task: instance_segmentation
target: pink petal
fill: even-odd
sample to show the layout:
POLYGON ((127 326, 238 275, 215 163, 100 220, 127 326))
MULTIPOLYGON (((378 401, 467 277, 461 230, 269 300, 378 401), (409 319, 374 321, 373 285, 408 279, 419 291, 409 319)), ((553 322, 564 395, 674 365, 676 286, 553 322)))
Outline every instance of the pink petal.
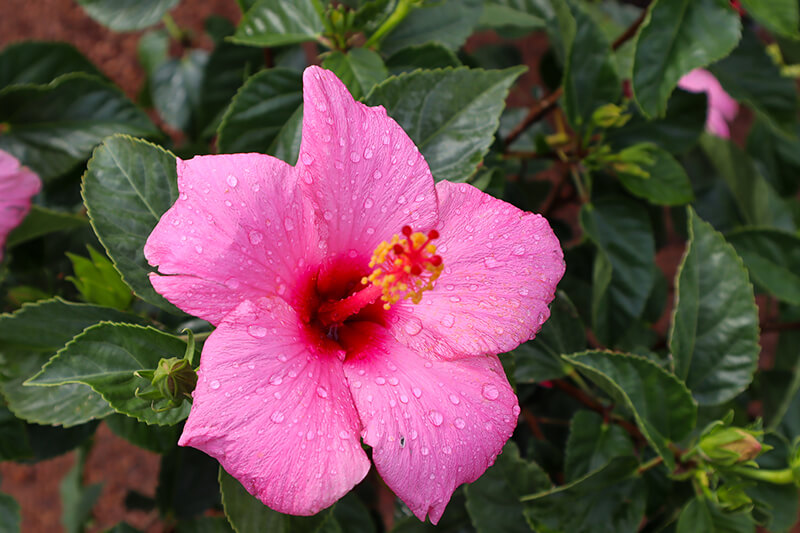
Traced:
POLYGON ((310 344, 296 312, 283 299, 264 298, 256 304, 246 301, 229 314, 207 340, 203 350, 198 384, 193 394, 193 406, 178 444, 197 448, 218 459, 224 469, 239 480, 248 491, 274 510, 295 515, 311 515, 330 505, 363 479, 369 469, 369 461, 359 442, 360 423, 337 354, 310 344))
POLYGON ((316 264, 321 254, 311 206, 296 186, 292 167, 273 157, 257 154, 199 156, 187 161, 178 160, 179 199, 162 217, 146 243, 144 253, 151 265, 157 266, 161 275, 151 274, 151 281, 156 290, 181 309, 216 324, 242 301, 272 294, 293 301, 300 297, 294 290, 301 287, 297 279, 308 274, 309 267, 316 264))
POLYGON ((422 302, 416 306, 407 299, 392 308, 396 322, 391 334, 416 351, 432 351, 444 357, 454 354, 482 355, 505 352, 534 337, 549 314, 548 304, 554 299, 556 285, 563 275, 565 268, 561 247, 547 221, 539 215, 522 211, 471 186, 443 181, 437 184, 440 221, 438 228, 441 237, 435 243, 443 261, 444 269, 432 291, 423 293, 422 302))
POLYGON ((25 167, 21 167, 19 161, 13 156, 4 151, 0 150, 0 261, 3 257, 3 246, 8 235, 14 228, 20 224, 30 210, 31 200, 41 189, 41 181, 37 175, 25 167))
POLYGON ((437 218, 437 203, 433 180, 428 165, 412 141, 396 122, 387 116, 383 107, 369 107, 354 101, 344 85, 332 72, 313 66, 306 69, 303 76, 304 106, 302 141, 297 167, 300 183, 306 184, 324 228, 330 256, 356 250, 368 257, 380 242, 389 238, 407 224, 424 231, 432 227, 437 218))
POLYGON ((708 112, 706 124, 706 129, 710 132, 719 137, 727 139, 730 138, 730 131, 728 123, 723 115, 716 110, 712 109, 708 112))
POLYGON ((354 335, 356 343, 368 338, 360 353, 349 354, 345 364, 345 372, 364 428, 363 441, 373 448, 373 460, 382 478, 421 521, 429 514, 434 525, 438 522, 453 492, 460 484, 475 481, 492 464, 516 426, 520 409, 497 356, 466 357, 456 360, 441 360, 424 353, 417 353, 396 342, 386 330, 374 323, 363 322, 346 331, 346 335, 354 335))
POLYGON ((708 110, 707 129, 716 135, 727 138, 729 137, 729 129, 725 121, 732 121, 738 113, 738 103, 726 92, 713 74, 705 69, 695 69, 682 77, 678 83, 679 88, 692 92, 705 92, 708 96, 708 110))

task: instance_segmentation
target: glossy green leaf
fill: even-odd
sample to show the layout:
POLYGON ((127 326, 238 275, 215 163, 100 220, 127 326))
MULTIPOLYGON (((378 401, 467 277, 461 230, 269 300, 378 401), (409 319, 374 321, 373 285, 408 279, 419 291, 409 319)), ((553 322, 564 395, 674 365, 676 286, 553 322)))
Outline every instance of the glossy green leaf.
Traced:
POLYGON ((121 414, 113 414, 104 420, 111 430, 118 436, 137 446, 159 454, 166 454, 176 446, 180 432, 180 426, 166 426, 148 425, 132 417, 121 414))
POLYGON ((30 422, 73 426, 109 415, 113 410, 101 396, 83 384, 72 384, 44 389, 23 386, 23 382, 40 370, 50 357, 86 328, 103 320, 128 321, 138 321, 139 319, 112 309, 91 305, 69 303, 58 298, 25 305, 13 314, 0 315, 0 368, 2 377, 0 387, 11 411, 21 418, 30 422))
POLYGON ((285 68, 274 68, 257 73, 250 77, 241 88, 224 115, 219 129, 217 142, 220 152, 226 153, 249 152, 269 152, 268 148, 281 136, 281 131, 302 103, 302 79, 300 73, 285 68))
POLYGON ((727 240, 732 244, 748 269, 751 277, 756 283, 778 299, 793 305, 800 305, 800 237, 792 233, 769 229, 747 229, 736 231, 726 236, 727 240))
POLYGON ((790 196, 796 193, 800 184, 800 180, 797 179, 800 174, 800 125, 796 128, 794 138, 788 138, 769 126, 764 120, 756 120, 748 134, 746 151, 753 159, 759 172, 776 191, 779 195, 790 196))
POLYGON ((0 461, 5 461, 25 458, 31 455, 31 451, 25 422, 19 419, 6 407, 4 403, 0 403, 0 461))
POLYGON ((646 116, 663 116, 666 110, 667 102, 681 77, 695 68, 702 67, 727 55, 737 44, 741 36, 741 24, 738 14, 725 2, 718 0, 657 0, 651 6, 637 36, 633 70, 632 86, 637 102, 646 116), (711 26, 715 31, 708 31, 711 26))
POLYGON ((674 359, 675 373, 688 387, 700 405, 716 405, 732 399, 748 386, 756 369, 759 352, 758 310, 755 304, 753 290, 741 260, 731 245, 706 222, 702 221, 690 207, 688 213, 689 243, 677 274, 674 309, 669 339, 669 345, 674 359))
POLYGON ((488 71, 464 68, 414 72, 389 79, 375 87, 365 100, 368 105, 383 105, 389 115, 401 125, 423 154, 436 180, 464 181, 472 175, 491 145, 509 89, 524 68, 519 67, 498 71, 488 71))
POLYGON ((483 10, 479 21, 480 25, 492 28, 517 28, 527 31, 532 31, 545 29, 549 13, 549 7, 546 2, 539 0, 486 0, 484 4, 483 10))
POLYGON ((509 441, 493 465, 476 481, 465 487, 466 499, 466 506, 477 533, 490 533, 498 531, 510 533, 526 533, 531 530, 524 515, 524 504, 520 501, 520 497, 550 489, 552 485, 546 473, 536 464, 521 458, 517 446, 513 441, 509 441))
POLYGON ((145 141, 118 135, 107 139, 95 151, 83 179, 83 195, 90 219, 94 230, 123 279, 140 298, 163 309, 178 313, 180 312, 153 289, 148 277, 149 272, 154 271, 144 258, 143 247, 147 239, 163 213, 174 203, 178 196, 175 157, 169 152, 145 141))
POLYGON ((89 246, 90 259, 66 252, 72 263, 75 276, 67 278, 74 284, 84 300, 88 303, 114 308, 124 311, 128 308, 132 300, 133 296, 129 288, 123 281, 111 262, 106 256, 96 251, 93 247, 89 246))
POLYGON ((609 41, 591 17, 579 7, 572 10, 575 21, 575 35, 568 49, 563 81, 564 93, 564 108, 569 121, 576 129, 581 129, 590 121, 592 113, 598 108, 609 103, 615 103, 621 95, 621 81, 617 72, 609 41))
POLYGON ((748 512, 729 512, 721 509, 714 503, 708 500, 696 498, 690 501, 680 514, 675 533, 755 533, 755 524, 748 512))
POLYGON ((13 497, 7 494, 0 493, 0 533, 19 533, 21 530, 21 519, 20 506, 13 497))
POLYGON ((161 117, 169 126, 185 132, 191 136, 196 138, 199 127, 197 117, 201 104, 201 91, 204 75, 204 70, 208 61, 208 53, 203 50, 191 50, 181 58, 170 59, 160 64, 154 71, 149 81, 152 100, 155 108, 161 117))
POLYGON ((88 15, 101 24, 115 31, 129 31, 141 29, 151 26, 159 22, 165 13, 177 5, 180 0, 75 0, 81 5, 88 15))
POLYGON ((702 148, 712 165, 727 184, 744 221, 749 225, 755 226, 774 227, 787 230, 794 230, 795 226, 791 212, 787 204, 758 172, 751 158, 730 141, 706 133, 701 139, 702 148))
POLYGON ((267 150, 267 153, 276 157, 291 165, 295 165, 297 161, 302 137, 303 104, 301 104, 294 112, 280 129, 267 150))
POLYGON ((640 204, 621 197, 608 197, 584 206, 580 215, 581 224, 588 237, 597 245, 599 252, 595 260, 592 308, 592 315, 595 332, 602 341, 611 341, 619 337, 627 328, 631 320, 637 317, 642 313, 655 278, 651 265, 655 254, 655 244, 648 213, 640 204))
POLYGON ((519 383, 529 383, 538 382, 561 378, 567 373, 567 365, 561 360, 561 355, 580 351, 586 349, 586 340, 585 329, 573 304, 564 293, 558 292, 555 299, 550 306, 550 316, 534 339, 522 344, 512 352, 515 365, 514 378, 519 383))
POLYGON ((725 90, 734 98, 752 107, 761 118, 786 135, 794 135, 797 125, 798 98, 796 85, 792 79, 781 75, 779 68, 767 54, 759 37, 753 31, 745 31, 738 47, 729 55, 710 67, 711 72, 715 75, 725 90))
POLYGON ((136 389, 145 389, 149 381, 135 375, 136 371, 156 368, 161 358, 182 357, 187 345, 182 340, 152 328, 135 325, 103 322, 85 330, 62 349, 34 376, 27 381, 28 386, 48 387, 72 383, 80 383, 87 385, 100 394, 117 412, 131 416, 148 424, 173 425, 187 417, 190 406, 186 401, 179 407, 156 413, 150 402, 135 396, 136 389))
POLYGON ((637 464, 635 458, 615 458, 603 468, 573 482, 525 499, 526 505, 526 515, 536 531, 552 531, 576 533, 635 533, 643 518, 645 507, 645 495, 641 480, 634 477, 637 464))
POLYGON ((637 146, 652 160, 649 164, 639 164, 640 169, 649 174, 649 177, 618 170, 619 180, 627 190, 636 196, 646 199, 652 204, 672 206, 685 204, 690 202, 695 198, 689 178, 681 164, 667 151, 653 144, 632 145, 637 146))
POLYGON ((483 6, 481 0, 446 0, 438 2, 432 2, 420 8, 416 8, 381 41, 381 50, 390 55, 404 48, 415 45, 420 45, 430 42, 436 42, 452 50, 457 50, 472 33, 480 18, 483 6))
POLYGON ((573 481, 603 467, 616 457, 634 456, 634 448, 630 436, 620 426, 604 421, 602 415, 586 410, 581 410, 576 413, 571 422, 569 437, 566 444, 564 474, 567 482, 573 481))
POLYGON ((355 48, 345 53, 335 51, 326 56, 322 64, 323 68, 333 71, 347 87, 354 98, 358 100, 365 95, 376 85, 388 77, 388 71, 380 56, 374 51, 364 48, 355 48))
POLYGON ((10 248, 19 244, 54 232, 65 231, 84 227, 89 224, 88 217, 81 215, 57 211, 36 205, 32 205, 30 211, 21 224, 10 233, 5 245, 10 248))
POLYGON ((47 84, 62 75, 74 72, 81 72, 103 78, 102 74, 87 58, 71 45, 66 43, 29 41, 9 44, 0 53, 0 90, 10 85, 27 84, 47 84))
POLYGON ((258 0, 243 16, 232 40, 242 44, 265 47, 286 45, 316 40, 323 33, 323 23, 314 7, 312 0, 297 0, 290 2, 279 0, 258 0))
POLYGON ((605 391, 616 403, 630 410, 641 432, 663 459, 665 464, 671 469, 675 466, 674 455, 666 444, 684 439, 694 428, 698 409, 689 391, 677 378, 649 360, 634 355, 599 351, 588 351, 567 358, 577 369, 605 391))
POLYGON ((62 480, 59 486, 62 510, 61 521, 66 533, 83 533, 91 516, 91 510, 98 499, 104 483, 88 485, 83 485, 83 473, 87 452, 83 449, 79 449, 75 463, 62 480))
POLYGON ((7 123, 7 130, 0 138, 0 148, 11 153, 36 172, 46 181, 72 169, 87 159, 93 149, 103 138, 114 133, 125 133, 141 136, 157 136, 157 130, 145 113, 124 96, 118 89, 99 79, 83 74, 72 74, 59 78, 49 85, 9 87, 0 93, 0 123, 7 123))
POLYGON ((800 38, 800 4, 795 0, 741 0, 742 6, 748 14, 771 30, 782 35, 792 38, 800 38))
POLYGON ((435 43, 428 43, 421 45, 416 45, 401 49, 390 56, 386 61, 386 66, 391 74, 395 75, 419 69, 430 69, 452 67, 457 67, 461 66, 461 62, 451 50, 441 44, 435 43))

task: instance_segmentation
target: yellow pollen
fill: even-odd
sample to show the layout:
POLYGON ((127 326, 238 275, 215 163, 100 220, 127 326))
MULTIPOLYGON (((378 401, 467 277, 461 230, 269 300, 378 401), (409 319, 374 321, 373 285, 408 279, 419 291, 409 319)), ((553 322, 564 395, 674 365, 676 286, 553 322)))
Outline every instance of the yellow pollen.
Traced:
POLYGON ((432 231, 427 235, 420 232, 411 233, 407 225, 403 230, 403 235, 395 235, 388 241, 381 242, 376 248, 368 266, 374 269, 370 275, 362 279, 363 284, 371 283, 382 288, 381 299, 385 302, 383 307, 388 310, 392 304, 407 298, 415 304, 421 303, 422 293, 433 288, 434 283, 443 270, 442 258, 436 254, 437 247, 430 242, 438 237, 438 232, 432 231))

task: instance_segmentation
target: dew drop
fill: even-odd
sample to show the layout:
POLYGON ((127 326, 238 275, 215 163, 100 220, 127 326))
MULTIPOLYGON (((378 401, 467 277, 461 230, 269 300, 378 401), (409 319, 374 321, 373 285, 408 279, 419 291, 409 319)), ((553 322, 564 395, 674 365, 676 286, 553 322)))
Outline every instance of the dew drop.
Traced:
POLYGON ((267 329, 265 327, 257 325, 249 325, 248 328, 248 333, 253 337, 257 338, 261 338, 265 337, 267 333, 267 329))
POLYGON ((238 179, 233 175, 229 174, 226 179, 227 184, 232 187, 236 187, 238 184, 238 179))
POLYGON ((306 434, 305 438, 309 441, 313 440, 315 436, 315 434, 313 431, 309 430, 306 434))
POLYGON ((380 385, 384 385, 386 382, 385 378, 381 377, 377 377, 375 380, 376 384, 380 385))
POLYGON ((339 432, 339 437, 344 440, 345 440, 350 438, 350 434, 346 431, 343 430, 339 432))
POLYGON ((435 410, 431 410, 428 415, 429 419, 434 426, 439 427, 443 422, 443 415, 439 412, 435 410))
POLYGON ((203 251, 203 247, 199 245, 197 245, 196 244, 195 249, 198 254, 201 254, 203 251))
POLYGON ((447 314, 442 318, 441 323, 444 326, 448 328, 452 327, 454 325, 455 319, 454 315, 450 314, 447 314))
POLYGON ((333 215, 331 211, 326 210, 323 214, 324 219, 327 221, 329 221, 333 219, 333 215))
POLYGON ((450 455, 452 452, 452 448, 449 446, 445 446, 442 448, 442 452, 445 454, 450 455))
POLYGON ((512 253, 516 256, 521 256, 525 254, 525 248, 523 245, 519 245, 514 248, 514 249, 512 253))
POLYGON ((328 397, 328 393, 326 389, 324 387, 320 386, 316 388, 317 395, 321 398, 326 398, 328 397))
POLYGON ((270 418, 275 423, 281 423, 284 419, 285 418, 283 414, 282 413, 275 411, 277 412, 273 412, 270 418))
POLYGON ((294 223, 292 219, 290 218, 285 218, 284 221, 284 226, 287 231, 290 231, 294 229, 294 223))
POLYGON ((231 289, 237 289, 240 285, 240 281, 235 278, 229 278, 225 283, 226 286, 231 289))
POLYGON ((388 381, 390 385, 395 386, 396 386, 399 384, 399 380, 395 377, 391 377, 388 381))
POLYGON ((382 172, 379 170, 375 170, 372 176, 374 180, 375 179, 380 179, 382 176, 382 172))
POLYGON ((451 296, 450 299, 450 301, 455 303, 456 302, 460 302, 460 297, 456 296, 451 296))
POLYGON ((413 336, 418 334, 422 329, 422 324, 420 320, 412 317, 408 320, 404 326, 404 329, 407 334, 413 336))
POLYGON ((455 418, 454 423, 455 427, 459 429, 464 429, 466 425, 466 423, 464 419, 460 418, 455 418))
POLYGON ((366 209, 370 209, 374 204, 372 199, 371 198, 367 198, 364 202, 364 208, 366 209))
POLYGON ((449 400, 455 405, 461 404, 460 403, 460 398, 455 394, 450 394, 449 396, 449 400))
POLYGON ((484 258, 484 263, 486 267, 490 269, 496 268, 502 264, 495 259, 495 258, 488 256, 484 258))
POLYGON ((366 147, 364 151, 364 159, 371 159, 373 156, 373 152, 371 148, 370 147, 366 147))
POLYGON ((270 377, 269 382, 272 385, 276 386, 281 384, 283 380, 283 379, 280 375, 276 374, 275 374, 270 377))
POLYGON ((217 380, 212 380, 209 385, 211 389, 215 390, 220 388, 220 382, 217 380))
POLYGON ((409 399, 405 394, 401 394, 399 397, 400 402, 404 404, 407 404, 409 400, 409 399))
POLYGON ((356 152, 351 152, 350 155, 350 159, 353 163, 357 163, 361 160, 361 156, 356 152))
POLYGON ((280 362, 286 362, 288 358, 287 357, 285 354, 282 353, 278 355, 277 358, 280 362))
POLYGON ((416 398, 420 398, 422 394, 421 388, 415 387, 411 389, 413 394, 416 398))
POLYGON ((482 393, 483 397, 489 400, 494 400, 498 398, 499 394, 499 390, 495 385, 491 384, 484 384, 482 388, 482 393))
POLYGON ((425 456, 429 455, 430 451, 428 448, 423 446, 420 450, 421 455, 425 456))
POLYGON ((263 239, 263 235, 259 231, 253 230, 251 231, 250 231, 248 236, 249 238, 250 243, 254 245, 258 245, 263 239))
POLYGON ((313 163, 314 159, 309 153, 305 152, 301 155, 302 162, 306 165, 310 165, 313 163))

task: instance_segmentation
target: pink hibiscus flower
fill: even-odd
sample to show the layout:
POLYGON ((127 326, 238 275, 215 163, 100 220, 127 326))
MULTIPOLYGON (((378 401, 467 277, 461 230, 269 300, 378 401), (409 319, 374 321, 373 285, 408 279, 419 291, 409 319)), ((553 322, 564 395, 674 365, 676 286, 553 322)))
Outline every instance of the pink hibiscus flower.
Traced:
POLYGON ((0 261, 3 257, 3 247, 9 233, 20 224, 30 210, 31 198, 41 190, 41 181, 37 175, 25 167, 22 167, 17 159, 7 152, 0 150, 0 261))
POLYGON ((532 338, 549 315, 548 304, 565 269, 561 249, 547 222, 464 184, 435 183, 424 159, 400 126, 382 109, 355 102, 343 84, 329 71, 310 66, 304 73, 304 117, 299 161, 295 168, 264 154, 202 156, 178 163, 179 200, 165 213, 145 245, 145 257, 160 271, 150 275, 154 287, 177 306, 217 326, 204 345, 192 409, 178 444, 196 447, 216 458, 247 490, 276 511, 299 515, 313 514, 336 501, 364 478, 371 466, 360 440, 372 447, 372 458, 382 478, 419 518, 437 522, 457 485, 477 479, 490 466, 515 427, 520 408, 496 355, 532 338))
POLYGON ((709 132, 723 138, 730 138, 729 122, 733 121, 738 112, 738 104, 722 87, 718 80, 707 70, 698 68, 693 70, 681 78, 678 83, 678 87, 690 92, 706 92, 708 99, 708 106, 706 128, 709 132))

